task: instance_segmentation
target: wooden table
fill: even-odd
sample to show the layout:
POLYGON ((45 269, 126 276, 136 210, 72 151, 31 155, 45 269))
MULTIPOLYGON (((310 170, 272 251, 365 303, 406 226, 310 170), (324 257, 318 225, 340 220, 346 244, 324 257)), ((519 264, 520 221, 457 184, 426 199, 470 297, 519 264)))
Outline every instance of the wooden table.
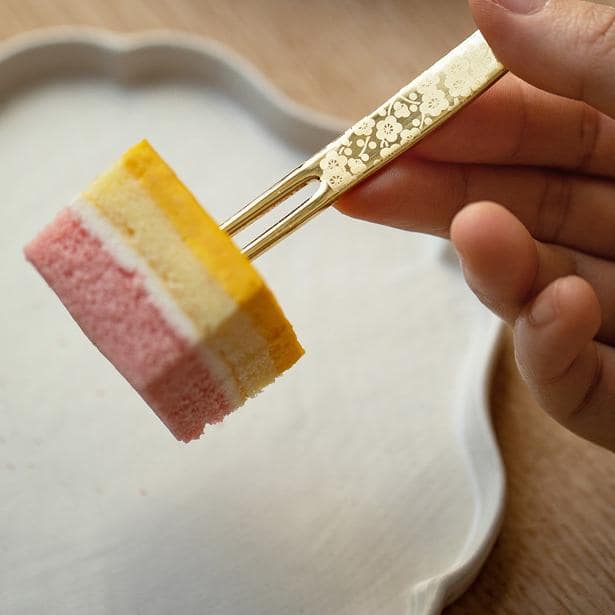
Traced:
MULTIPOLYGON (((367 112, 475 28, 464 0, 350 0, 301 2, 288 0, 105 0, 1 0, 0 5, 0 39, 38 27, 66 24, 84 24, 126 31, 159 28, 181 29, 217 39, 247 57, 289 96, 316 109, 352 120, 367 112)), ((615 456, 570 435, 540 412, 521 383, 512 358, 510 335, 506 333, 492 388, 493 418, 508 476, 508 500, 502 533, 478 580, 446 613, 584 614, 615 613, 615 456)))

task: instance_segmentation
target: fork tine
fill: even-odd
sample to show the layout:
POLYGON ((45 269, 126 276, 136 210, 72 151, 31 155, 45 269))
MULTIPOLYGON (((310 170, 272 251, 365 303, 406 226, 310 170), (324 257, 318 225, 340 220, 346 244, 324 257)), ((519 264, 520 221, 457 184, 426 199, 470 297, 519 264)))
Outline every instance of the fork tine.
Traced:
POLYGON ((315 194, 260 235, 247 245, 242 251, 250 260, 254 259, 297 229, 321 211, 330 205, 335 199, 336 195, 329 189, 325 183, 321 183, 315 194))
POLYGON ((225 231, 232 236, 239 232, 257 219, 264 215, 279 203, 289 197, 303 187, 312 180, 318 177, 303 165, 292 171, 266 191, 243 208, 227 220, 221 225, 221 229, 225 231))

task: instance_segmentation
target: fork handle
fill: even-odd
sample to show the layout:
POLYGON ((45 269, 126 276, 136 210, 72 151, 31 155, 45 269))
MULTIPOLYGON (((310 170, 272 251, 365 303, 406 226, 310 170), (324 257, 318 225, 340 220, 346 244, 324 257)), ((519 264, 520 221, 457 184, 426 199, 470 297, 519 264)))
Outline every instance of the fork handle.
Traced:
POLYGON ((414 145, 499 79, 506 71, 503 65, 498 61, 480 32, 476 31, 469 37, 374 111, 357 122, 340 137, 320 151, 304 164, 314 173, 337 195, 347 190, 414 145))
MULTIPOLYGON (((503 76, 507 70, 497 59, 480 32, 476 31, 469 37, 374 111, 357 122, 336 140, 314 155, 275 187, 281 193, 293 182, 303 186, 310 180, 320 180, 320 186, 312 197, 248 245, 243 252, 250 258, 254 258, 279 241, 333 202, 343 193, 373 173, 418 142, 503 76)), ((272 189, 257 199, 229 221, 233 229, 241 227, 246 220, 254 218, 254 210, 259 209, 259 215, 273 206, 272 189)))

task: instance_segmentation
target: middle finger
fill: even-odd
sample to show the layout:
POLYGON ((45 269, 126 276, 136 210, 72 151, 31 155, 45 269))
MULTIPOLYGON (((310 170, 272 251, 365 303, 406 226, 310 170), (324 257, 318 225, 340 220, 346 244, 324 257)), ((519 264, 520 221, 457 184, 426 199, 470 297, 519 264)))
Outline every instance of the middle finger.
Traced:
POLYGON ((604 258, 615 258, 615 181, 554 171, 542 168, 460 164, 426 161, 408 152, 392 162, 384 169, 342 196, 337 203, 338 209, 352 216, 408 230, 418 231, 447 237, 452 218, 467 203, 484 200, 496 201, 507 207, 538 240, 563 246, 604 258))

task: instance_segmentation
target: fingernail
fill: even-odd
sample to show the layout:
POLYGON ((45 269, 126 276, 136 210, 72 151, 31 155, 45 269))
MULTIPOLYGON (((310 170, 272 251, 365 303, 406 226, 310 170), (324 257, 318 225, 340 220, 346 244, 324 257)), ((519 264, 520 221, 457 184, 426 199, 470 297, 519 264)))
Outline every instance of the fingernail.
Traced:
POLYGON ((554 320, 556 316, 555 307, 554 308, 552 293, 543 293, 537 297, 531 307, 529 314, 529 319, 531 324, 536 327, 543 326, 554 320))
POLYGON ((546 4, 548 0, 493 0, 494 3, 514 13, 523 14, 531 14, 540 11, 546 4))

